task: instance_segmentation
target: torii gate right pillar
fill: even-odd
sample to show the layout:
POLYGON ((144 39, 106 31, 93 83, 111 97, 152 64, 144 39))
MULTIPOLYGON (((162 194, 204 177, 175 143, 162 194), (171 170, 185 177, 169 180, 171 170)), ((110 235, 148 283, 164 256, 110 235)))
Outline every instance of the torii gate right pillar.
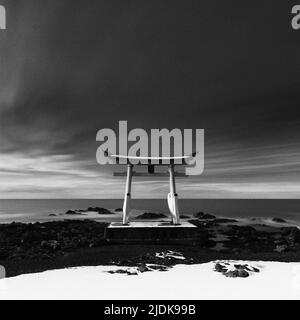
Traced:
POLYGON ((133 165, 129 164, 127 167, 127 176, 126 183, 124 200, 123 209, 123 225, 127 225, 129 221, 129 216, 131 209, 130 203, 131 201, 131 189, 132 181, 133 169, 133 165))
POLYGON ((176 192, 175 177, 174 165, 170 165, 168 171, 169 171, 170 185, 170 192, 168 195, 168 204, 171 215, 172 221, 172 223, 176 225, 180 224, 180 220, 178 202, 178 196, 176 192))

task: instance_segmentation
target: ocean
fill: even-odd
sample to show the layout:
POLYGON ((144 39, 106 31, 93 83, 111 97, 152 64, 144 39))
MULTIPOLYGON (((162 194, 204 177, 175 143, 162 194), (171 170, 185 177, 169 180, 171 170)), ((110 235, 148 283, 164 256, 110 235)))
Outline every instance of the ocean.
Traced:
MULTIPOLYGON (((179 199, 180 214, 191 215, 200 211, 224 217, 235 217, 246 218, 253 217, 266 218, 279 217, 295 221, 300 222, 300 199, 179 199)), ((63 219, 67 217, 63 213, 70 209, 84 209, 95 206, 102 207, 112 210, 122 207, 123 199, 117 199, 44 199, 0 199, 0 223, 21 222, 49 221, 63 219), (51 215, 55 214, 57 216, 48 216, 51 215)), ((142 212, 156 212, 169 213, 166 199, 132 199, 132 206, 133 210, 132 215, 133 219, 142 212)), ((91 218, 95 218, 99 221, 121 221, 122 213, 119 212, 113 215, 96 215, 91 218)), ((68 218, 78 219, 79 218, 90 218, 90 216, 68 216, 68 218)))

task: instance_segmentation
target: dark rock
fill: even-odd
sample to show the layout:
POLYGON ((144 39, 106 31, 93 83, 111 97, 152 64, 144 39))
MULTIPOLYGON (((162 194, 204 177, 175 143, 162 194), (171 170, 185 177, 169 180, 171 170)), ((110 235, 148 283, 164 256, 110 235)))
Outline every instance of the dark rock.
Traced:
POLYGON ((64 214, 69 215, 84 215, 84 213, 92 211, 93 212, 97 212, 99 214, 112 214, 114 213, 105 208, 97 207, 90 207, 86 209, 73 210, 69 210, 64 214))
POLYGON ((186 215, 180 215, 180 218, 185 219, 187 219, 191 217, 187 215, 186 215))
POLYGON ((82 215, 82 213, 78 211, 73 210, 69 210, 64 213, 67 215, 82 215))
POLYGON ((198 212, 193 215, 195 218, 200 218, 205 214, 202 212, 198 212))
POLYGON ((45 240, 45 238, 43 238, 43 234, 42 233, 37 231, 38 230, 27 230, 29 231, 25 231, 22 236, 21 241, 22 244, 31 244, 33 242, 38 241, 45 240))
POLYGON ((90 207, 85 211, 93 211, 98 213, 99 214, 112 214, 114 213, 105 208, 97 207, 90 207))
POLYGON ((138 270, 143 273, 144 272, 149 271, 149 270, 145 264, 142 264, 138 266, 138 270))
POLYGON ((247 264, 243 265, 239 264, 235 264, 234 267, 238 270, 243 270, 252 271, 250 268, 247 264))
POLYGON ((114 264, 118 265, 135 267, 138 272, 155 271, 153 270, 160 271, 168 271, 169 269, 180 261, 181 264, 189 264, 193 261, 191 259, 187 259, 179 252, 168 250, 163 251, 155 253, 146 253, 142 255, 137 256, 130 259, 115 261, 114 260, 114 264), (179 260, 178 257, 184 258, 179 260))
POLYGON ((206 214, 202 212, 197 212, 199 213, 195 213, 194 216, 195 218, 202 219, 215 219, 216 217, 214 215, 210 214, 206 214))
POLYGON ((56 214, 52 213, 48 215, 51 216, 53 216, 51 217, 58 216, 56 214))
POLYGON ((199 219, 215 219, 216 217, 214 215, 210 214, 205 214, 199 219))
POLYGON ((167 271, 169 270, 169 266, 162 265, 158 264, 153 265, 147 266, 148 270, 150 271, 154 270, 159 271, 167 271))
POLYGON ((187 221, 189 221, 189 222, 202 229, 204 228, 206 229, 212 226, 217 226, 217 224, 213 221, 215 220, 202 220, 196 219, 192 219, 187 221))
POLYGON ((281 234, 289 244, 289 249, 291 249, 291 247, 295 247, 299 245, 300 245, 300 230, 296 227, 283 227, 285 228, 281 228, 281 234))
POLYGON ((281 234, 284 236, 287 236, 293 234, 299 234, 300 236, 300 229, 297 227, 293 227, 293 226, 291 227, 283 227, 279 230, 281 230, 281 234))
POLYGON ((239 272, 237 271, 239 270, 230 270, 232 271, 227 271, 223 273, 226 277, 238 277, 239 272))
POLYGON ((219 262, 215 264, 215 268, 214 270, 221 273, 227 277, 244 277, 242 278, 248 277, 251 273, 252 272, 259 272, 259 269, 256 268, 246 264, 235 264, 232 266, 231 267, 232 270, 228 270, 228 268, 230 264, 225 262, 219 263, 219 262), (234 269, 232 268, 233 266, 234 268, 234 269))
POLYGON ((115 212, 123 212, 123 209, 121 208, 117 208, 116 207, 115 212))
POLYGON ((211 239, 209 239, 207 233, 206 235, 202 235, 202 236, 199 242, 200 242, 201 246, 201 247, 208 248, 214 248, 216 246, 217 242, 211 239))
POLYGON ((146 212, 136 217, 136 219, 153 219, 166 218, 166 215, 165 215, 161 213, 156 213, 146 212))
POLYGON ((271 220, 278 223, 286 223, 286 220, 285 220, 281 218, 275 217, 271 220))
POLYGON ((113 274, 117 273, 120 274, 126 274, 127 272, 128 271, 121 269, 117 269, 119 270, 112 270, 108 271, 108 273, 113 274))
POLYGON ((242 277, 244 278, 249 276, 249 273, 245 270, 241 269, 243 270, 237 270, 239 271, 239 275, 237 276, 242 277))
POLYGON ((256 229, 254 227, 248 226, 240 226, 232 225, 231 227, 234 232, 239 235, 245 235, 243 236, 252 235, 256 235, 257 233, 256 229))
POLYGON ((219 263, 216 263, 215 267, 215 271, 218 272, 223 272, 221 273, 226 272, 227 268, 226 270, 226 267, 219 263))
POLYGON ((242 277, 244 278, 249 276, 249 274, 246 270, 242 269, 238 269, 236 270, 231 270, 224 273, 225 276, 228 277, 242 277))
POLYGON ((66 220, 62 221, 51 221, 42 223, 14 224, 0 225, 0 259, 21 259, 25 258, 32 259, 47 259, 64 254, 66 250, 78 250, 76 249, 92 246, 99 246, 105 244, 104 235, 104 230, 108 223, 102 223, 90 220, 66 220))

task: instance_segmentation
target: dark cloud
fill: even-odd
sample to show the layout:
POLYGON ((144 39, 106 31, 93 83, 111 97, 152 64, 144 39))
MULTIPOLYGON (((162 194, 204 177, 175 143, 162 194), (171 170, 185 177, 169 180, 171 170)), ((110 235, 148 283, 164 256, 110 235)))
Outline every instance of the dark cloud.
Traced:
POLYGON ((97 174, 108 169, 98 167, 95 162, 96 132, 103 127, 117 127, 118 120, 129 120, 129 127, 142 127, 146 129, 166 127, 205 128, 206 170, 203 176, 194 181, 218 182, 230 179, 237 181, 250 182, 263 176, 271 183, 275 181, 296 181, 299 177, 299 167, 296 159, 299 154, 300 91, 300 49, 299 34, 290 26, 292 1, 276 2, 269 0, 245 2, 235 0, 225 1, 106 1, 17 0, 13 1, 2 1, 8 12, 8 30, 0 33, 0 150, 3 155, 37 158, 46 155, 70 155, 75 167, 97 174))

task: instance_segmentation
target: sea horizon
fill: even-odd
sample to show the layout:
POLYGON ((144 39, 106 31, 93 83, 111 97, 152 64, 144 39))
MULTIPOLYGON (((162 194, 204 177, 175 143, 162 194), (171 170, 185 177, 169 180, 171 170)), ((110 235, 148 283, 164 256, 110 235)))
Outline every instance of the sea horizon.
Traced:
MULTIPOLYGON (((97 220, 104 221, 114 221, 121 218, 121 213, 114 210, 122 207, 123 203, 123 199, 0 199, 0 223, 21 222, 25 223, 30 222, 58 220, 64 218, 62 214, 69 210, 87 209, 89 207, 102 207, 110 210, 116 213, 112 215, 97 216, 97 220)), ((262 218, 269 218, 278 217, 295 221, 300 222, 300 199, 179 199, 180 213, 183 215, 190 215, 191 217, 198 212, 210 213, 219 217, 262 218)), ((132 216, 133 218, 142 212, 159 212, 168 215, 168 207, 166 199, 132 199, 132 216)))

